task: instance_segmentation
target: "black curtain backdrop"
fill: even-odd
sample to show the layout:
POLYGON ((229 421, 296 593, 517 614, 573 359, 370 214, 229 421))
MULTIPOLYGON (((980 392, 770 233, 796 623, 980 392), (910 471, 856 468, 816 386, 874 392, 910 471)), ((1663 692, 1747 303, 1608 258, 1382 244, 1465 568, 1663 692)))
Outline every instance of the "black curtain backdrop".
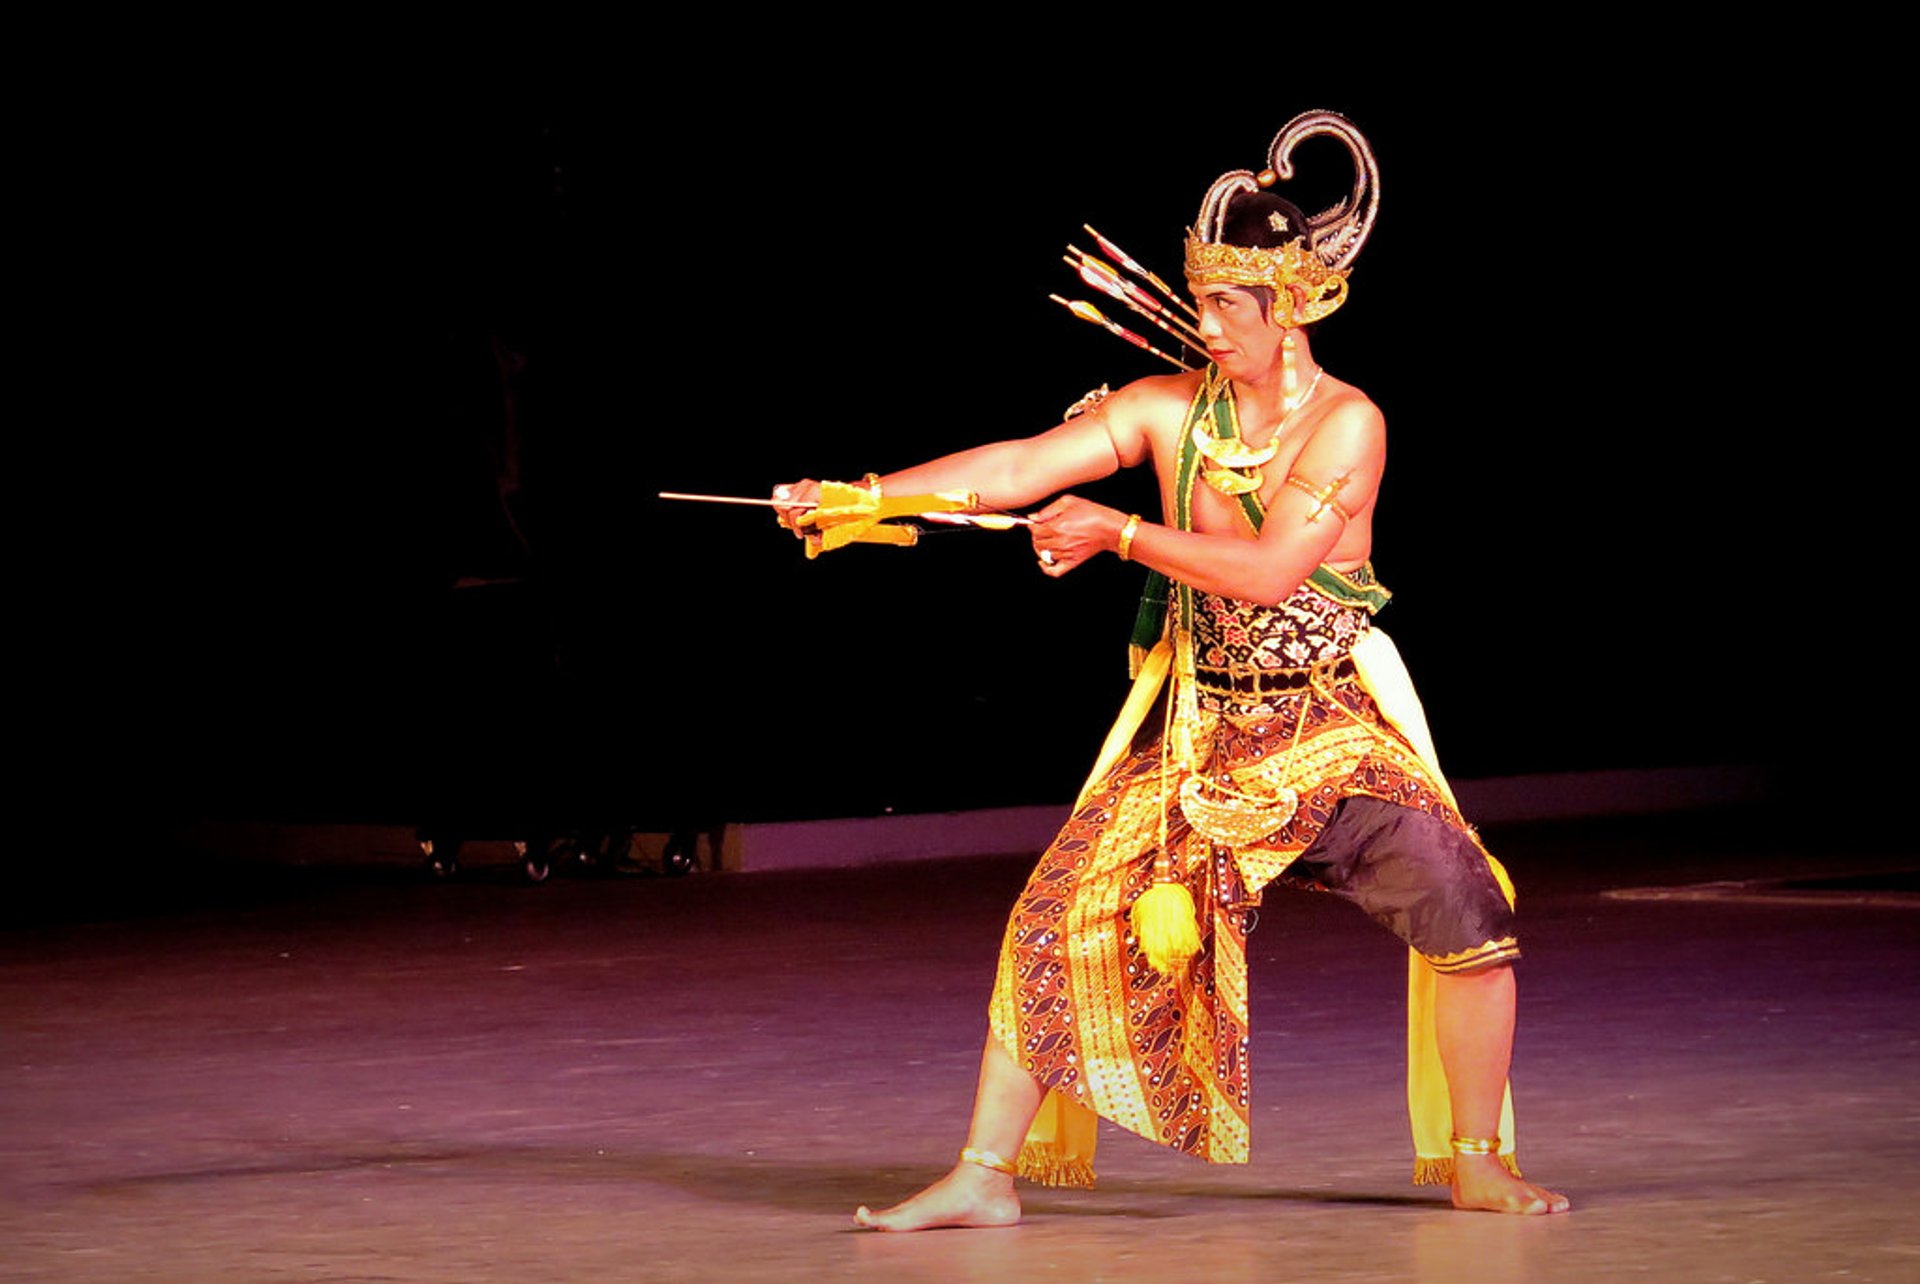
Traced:
MULTIPOLYGON (((1386 411, 1391 450, 1373 560, 1397 598, 1383 617, 1421 685, 1444 761, 1460 777, 1620 766, 1791 761, 1806 751, 1802 710, 1779 690, 1839 645, 1815 584, 1839 542, 1862 565, 1882 541, 1840 516, 1848 489, 1817 459, 1822 433, 1868 418, 1835 375, 1864 342, 1837 275, 1821 285, 1819 205, 1857 166, 1840 131, 1776 111, 1757 74, 1716 84, 1643 63, 1631 111, 1606 86, 1504 67, 1415 90, 1374 76, 1254 85, 1242 77, 1050 84, 976 61, 933 67, 769 63, 711 95, 636 76, 549 89, 427 95, 400 76, 376 93, 204 93, 118 125, 108 187, 147 190, 120 345, 99 355, 140 413, 98 445, 98 467, 130 480, 111 520, 117 705, 108 787, 154 816, 422 820, 452 814, 670 823, 935 810, 1069 799, 1125 691, 1125 643, 1140 571, 1108 559, 1056 583, 1038 575, 1018 534, 945 533, 910 551, 857 547, 813 563, 760 512, 659 503, 661 488, 755 495, 796 476, 850 477, 1048 426, 1087 388, 1156 373, 1158 364, 1046 301, 1085 293, 1058 258, 1087 221, 1176 281, 1182 232, 1209 181, 1228 167, 1258 168, 1275 129, 1299 109, 1343 110, 1370 135, 1383 171, 1383 212, 1344 307, 1316 336, 1316 354, 1386 411)), ((1348 183, 1343 150, 1325 141, 1304 151, 1302 205, 1319 209, 1348 183)), ((1152 510, 1148 479, 1122 476, 1088 492, 1117 506, 1152 510)))

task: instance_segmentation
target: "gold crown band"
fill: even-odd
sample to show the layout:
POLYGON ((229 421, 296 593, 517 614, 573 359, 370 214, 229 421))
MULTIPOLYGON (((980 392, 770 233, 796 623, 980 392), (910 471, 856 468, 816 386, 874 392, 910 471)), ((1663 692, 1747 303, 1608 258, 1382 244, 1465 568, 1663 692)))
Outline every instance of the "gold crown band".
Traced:
POLYGON ((1326 266, 1300 236, 1283 246, 1264 248, 1206 242, 1191 233, 1186 241, 1186 274, 1190 283, 1269 287, 1276 292, 1272 308, 1276 322, 1301 325, 1318 321, 1339 308, 1347 297, 1347 272, 1326 266), (1297 308, 1292 288, 1300 288, 1306 298, 1297 308))

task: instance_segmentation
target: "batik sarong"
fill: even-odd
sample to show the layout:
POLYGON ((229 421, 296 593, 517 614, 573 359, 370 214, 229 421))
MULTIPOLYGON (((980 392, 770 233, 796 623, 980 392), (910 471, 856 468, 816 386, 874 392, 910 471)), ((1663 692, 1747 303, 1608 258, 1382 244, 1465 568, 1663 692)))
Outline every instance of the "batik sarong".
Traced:
POLYGON ((1151 734, 1090 788, 1030 878, 1008 921, 991 1008, 992 1033, 1014 1061, 1052 1091, 1021 1164, 1022 1174, 1059 1185, 1090 1183, 1091 1111, 1150 1139, 1211 1162, 1246 1162, 1250 1143, 1246 931, 1264 888, 1300 860, 1311 881, 1332 886, 1402 934, 1429 969, 1462 970, 1516 957, 1503 880, 1455 809, 1445 785, 1379 710, 1351 656, 1369 626, 1364 596, 1340 592, 1342 577, 1326 571, 1274 608, 1197 594, 1193 649, 1203 775, 1208 785, 1238 799, 1298 795, 1291 818, 1263 839, 1229 849, 1196 834, 1178 804, 1182 775, 1151 734), (1203 949, 1180 977, 1151 968, 1133 940, 1126 911, 1153 882, 1161 845, 1180 854, 1179 871, 1198 909, 1203 949), (1406 873, 1395 851, 1437 852, 1446 870, 1406 873), (1060 1129, 1078 1127, 1086 1139, 1060 1144, 1060 1129))

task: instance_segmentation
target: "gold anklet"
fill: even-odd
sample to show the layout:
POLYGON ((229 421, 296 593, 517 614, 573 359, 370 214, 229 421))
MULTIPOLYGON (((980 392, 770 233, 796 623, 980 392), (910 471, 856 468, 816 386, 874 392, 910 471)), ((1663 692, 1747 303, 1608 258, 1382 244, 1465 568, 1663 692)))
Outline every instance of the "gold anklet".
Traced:
POLYGON ((1015 1176, 1017 1172, 1016 1165, 991 1150, 969 1146, 962 1149, 960 1156, 961 1162, 974 1164, 991 1170, 1015 1176))
POLYGON ((1456 1155, 1490 1155, 1498 1153, 1501 1142, 1499 1137, 1483 1138, 1469 1138, 1455 1135, 1450 1140, 1450 1147, 1456 1155))

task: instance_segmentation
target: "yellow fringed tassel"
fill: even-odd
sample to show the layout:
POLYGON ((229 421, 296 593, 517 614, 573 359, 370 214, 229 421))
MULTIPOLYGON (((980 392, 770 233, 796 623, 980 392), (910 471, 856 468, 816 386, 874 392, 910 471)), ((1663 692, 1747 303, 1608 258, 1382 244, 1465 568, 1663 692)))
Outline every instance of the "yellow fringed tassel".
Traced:
POLYGON ((1194 902, 1186 887, 1179 882, 1163 881, 1155 883, 1135 901, 1130 911, 1130 922, 1135 936, 1150 965, 1163 975, 1174 976, 1183 973, 1188 962, 1200 952, 1201 945, 1194 902))
POLYGON ((1028 1141, 1023 1146, 1016 1164, 1018 1176, 1040 1185, 1055 1187, 1089 1188, 1095 1186, 1095 1175, 1090 1161, 1078 1158, 1068 1159, 1062 1156, 1056 1146, 1028 1141))
MULTIPOLYGON (((1450 1156, 1442 1158, 1417 1157, 1414 1166, 1413 1185, 1451 1185, 1454 1174, 1454 1159, 1450 1156)), ((1502 1167, 1516 1179, 1524 1179, 1515 1154, 1503 1153, 1497 1156, 1502 1167)))

